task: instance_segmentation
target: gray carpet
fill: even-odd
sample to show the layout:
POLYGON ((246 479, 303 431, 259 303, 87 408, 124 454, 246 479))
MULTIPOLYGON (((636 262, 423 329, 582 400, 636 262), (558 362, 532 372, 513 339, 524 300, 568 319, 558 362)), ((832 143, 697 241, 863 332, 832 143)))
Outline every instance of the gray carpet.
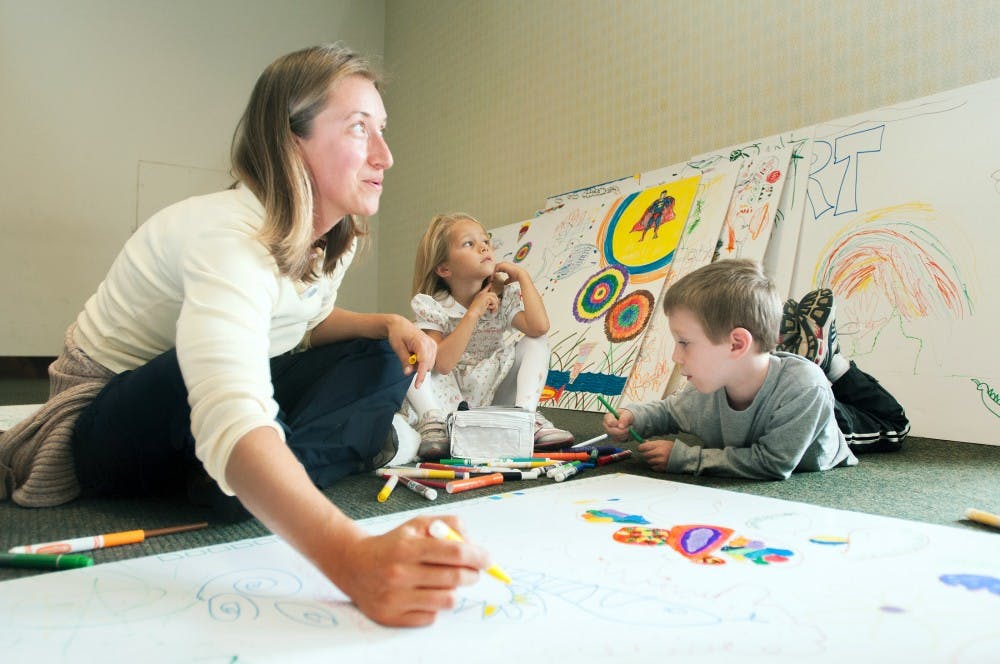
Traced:
MULTIPOLYGON (((580 477, 604 473, 621 472, 836 508, 995 533, 1000 531, 963 519, 967 506, 1000 513, 1000 447, 910 437, 901 452, 863 456, 859 466, 818 473, 797 474, 787 481, 761 482, 720 478, 667 475, 651 472, 638 458, 587 471, 580 477)), ((142 528, 148 529, 210 520, 210 514, 179 499, 113 500, 81 499, 60 507, 41 509, 23 509, 9 502, 0 502, 0 552, 15 545, 142 528)), ((359 519, 432 506, 445 511, 450 503, 506 491, 526 489, 551 480, 541 480, 512 483, 454 495, 442 494, 433 504, 400 486, 384 504, 374 499, 383 482, 373 476, 355 476, 343 480, 325 493, 352 518, 359 519)), ((207 529, 149 539, 142 543, 93 551, 96 564, 255 537, 268 533, 255 519, 236 524, 212 522, 207 529)), ((599 414, 547 409, 546 413, 555 424, 572 431, 582 441, 601 433, 599 414)), ((0 567, 0 580, 18 578, 39 572, 0 567)))

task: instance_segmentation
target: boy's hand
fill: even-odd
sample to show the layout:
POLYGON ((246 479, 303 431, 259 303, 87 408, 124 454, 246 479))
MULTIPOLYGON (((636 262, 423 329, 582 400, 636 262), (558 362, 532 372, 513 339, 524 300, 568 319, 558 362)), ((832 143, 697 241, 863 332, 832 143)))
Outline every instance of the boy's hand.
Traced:
POLYGON ((619 409, 619 418, 609 413, 604 415, 603 424, 605 431, 614 441, 619 442, 624 441, 630 437, 629 428, 634 422, 634 415, 629 409, 619 409))
POLYGON ((638 450, 652 470, 660 472, 666 472, 667 468, 667 464, 674 444, 674 440, 647 440, 638 446, 638 450))

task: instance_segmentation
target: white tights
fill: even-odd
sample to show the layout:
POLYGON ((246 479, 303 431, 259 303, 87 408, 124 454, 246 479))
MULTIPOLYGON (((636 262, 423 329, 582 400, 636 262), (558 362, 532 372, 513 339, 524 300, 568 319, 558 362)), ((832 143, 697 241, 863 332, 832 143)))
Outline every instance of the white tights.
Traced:
MULTIPOLYGON (((525 336, 515 344, 515 358, 512 367, 499 384, 493 398, 492 405, 515 405, 533 412, 537 409, 539 399, 548 373, 549 351, 547 337, 529 337, 525 336)), ((435 390, 435 382, 454 380, 453 376, 444 376, 432 372, 426 376, 420 388, 416 389, 411 385, 407 393, 407 402, 418 418, 431 410, 438 410, 445 414, 454 411, 462 398, 457 389, 443 391, 454 392, 453 403, 444 404, 437 394, 443 390, 435 390)))

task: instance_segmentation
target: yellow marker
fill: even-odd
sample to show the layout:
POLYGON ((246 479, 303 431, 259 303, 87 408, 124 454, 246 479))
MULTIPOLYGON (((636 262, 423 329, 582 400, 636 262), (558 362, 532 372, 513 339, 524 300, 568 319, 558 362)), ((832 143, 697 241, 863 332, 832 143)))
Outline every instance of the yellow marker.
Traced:
POLYGON ((418 361, 418 357, 416 353, 414 353, 409 356, 408 361, 409 365, 415 365, 418 361))
POLYGON ((377 496, 378 503, 385 502, 389 497, 398 482, 398 475, 389 475, 388 478, 377 496))
MULTIPOLYGON (((458 542, 464 542, 462 537, 443 521, 435 520, 429 525, 429 534, 436 539, 447 540, 458 542)), ((508 585, 512 583, 511 577, 498 566, 495 564, 487 568, 486 572, 500 581, 508 585)))
POLYGON ((1000 515, 993 514, 985 511, 972 508, 968 508, 965 514, 966 518, 973 521, 998 528, 1000 528, 1000 515))

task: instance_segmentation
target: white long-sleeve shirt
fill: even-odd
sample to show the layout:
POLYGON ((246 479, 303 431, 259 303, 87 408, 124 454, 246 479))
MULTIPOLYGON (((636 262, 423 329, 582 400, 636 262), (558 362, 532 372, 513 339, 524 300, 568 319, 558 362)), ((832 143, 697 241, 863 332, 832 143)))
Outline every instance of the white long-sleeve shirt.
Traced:
POLYGON ((105 278, 78 317, 75 341, 92 359, 117 373, 138 367, 175 346, 191 409, 191 428, 196 444, 196 455, 225 493, 233 494, 225 480, 225 468, 234 445, 245 433, 262 426, 273 427, 283 439, 283 431, 274 419, 278 411, 270 380, 269 359, 297 346, 310 331, 332 311, 342 279, 354 256, 355 244, 343 256, 334 273, 307 285, 279 275, 275 260, 256 236, 265 216, 262 205, 250 191, 242 187, 183 200, 156 213, 128 240, 105 278))

